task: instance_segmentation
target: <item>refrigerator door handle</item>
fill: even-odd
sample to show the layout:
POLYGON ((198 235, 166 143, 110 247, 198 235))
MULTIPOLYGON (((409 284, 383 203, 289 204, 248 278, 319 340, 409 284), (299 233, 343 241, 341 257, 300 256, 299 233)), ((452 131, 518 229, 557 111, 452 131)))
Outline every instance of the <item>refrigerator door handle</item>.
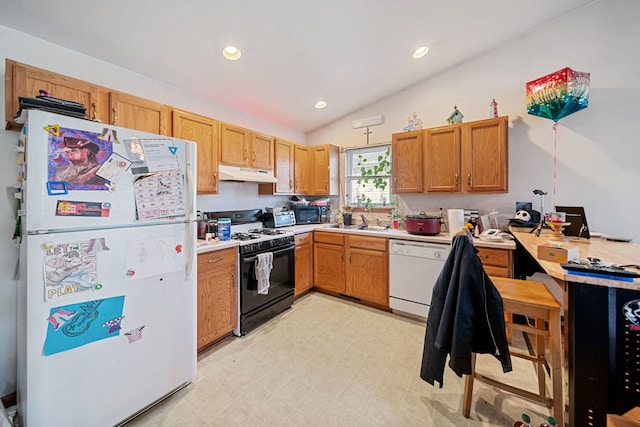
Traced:
POLYGON ((186 239, 186 244, 185 253, 187 261, 186 266, 185 272, 187 277, 191 276, 194 272, 195 261, 196 243, 195 238, 196 236, 195 223, 190 221, 184 223, 185 227, 186 239))

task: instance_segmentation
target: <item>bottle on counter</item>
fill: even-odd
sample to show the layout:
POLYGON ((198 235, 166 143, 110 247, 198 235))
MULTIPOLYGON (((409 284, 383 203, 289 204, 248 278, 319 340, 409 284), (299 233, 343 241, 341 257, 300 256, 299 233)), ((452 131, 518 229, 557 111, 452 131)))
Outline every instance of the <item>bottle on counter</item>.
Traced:
POLYGON ((522 420, 518 420, 513 423, 513 427, 531 427, 530 422, 530 417, 526 414, 522 414, 521 419, 522 420))
POLYGON ((218 226, 218 237, 219 241, 229 241, 231 238, 231 218, 219 218, 217 226, 218 226))

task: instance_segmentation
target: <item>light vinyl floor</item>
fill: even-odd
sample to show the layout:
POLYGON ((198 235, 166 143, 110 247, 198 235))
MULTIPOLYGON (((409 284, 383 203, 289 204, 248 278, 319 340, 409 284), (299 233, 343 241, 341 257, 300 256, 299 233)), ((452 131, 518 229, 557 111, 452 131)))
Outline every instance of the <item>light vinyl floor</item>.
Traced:
MULTIPOLYGON (((550 414, 545 407, 497 390, 478 382, 474 386, 471 419, 461 416, 463 381, 446 366, 443 388, 433 387, 419 378, 425 330, 425 322, 381 311, 318 293, 311 293, 296 301, 292 308, 241 338, 235 337, 226 340, 199 357, 197 374, 192 384, 128 423, 126 427, 177 426, 364 426, 509 426, 524 413, 530 415, 532 426, 538 426, 550 414)), ((529 384, 535 390, 535 374, 532 363, 513 357, 514 372, 507 374, 515 385, 529 384)), ((478 372, 501 373, 500 363, 491 357, 478 356, 478 372)))

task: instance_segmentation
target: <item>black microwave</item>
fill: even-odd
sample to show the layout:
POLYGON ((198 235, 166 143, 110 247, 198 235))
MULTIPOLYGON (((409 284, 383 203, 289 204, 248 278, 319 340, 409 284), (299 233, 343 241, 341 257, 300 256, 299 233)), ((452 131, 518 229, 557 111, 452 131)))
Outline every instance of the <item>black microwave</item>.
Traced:
MULTIPOLYGON (((322 208, 327 208, 323 206, 310 206, 294 206, 294 211, 296 222, 296 224, 314 224, 321 223, 323 217, 322 212, 322 208)), ((325 216, 326 219, 326 213, 325 216)))

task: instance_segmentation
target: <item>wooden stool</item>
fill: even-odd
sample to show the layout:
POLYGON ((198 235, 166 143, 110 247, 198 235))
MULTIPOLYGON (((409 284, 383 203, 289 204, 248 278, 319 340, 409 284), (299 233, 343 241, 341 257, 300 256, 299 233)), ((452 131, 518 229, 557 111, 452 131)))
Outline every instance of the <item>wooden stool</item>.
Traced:
POLYGON ((498 381, 475 371, 476 353, 472 354, 472 374, 465 376, 465 382, 463 400, 463 415, 468 418, 470 413, 474 379, 530 400, 541 403, 552 409, 559 426, 564 426, 563 369, 560 305, 542 282, 531 281, 494 277, 490 277, 502 297, 504 311, 508 313, 519 314, 535 319, 535 326, 521 325, 506 320, 506 327, 535 335, 534 355, 510 349, 511 356, 525 359, 534 362, 538 378, 538 392, 536 393, 498 381), (546 396, 545 383, 545 365, 547 361, 545 354, 545 340, 548 340, 550 361, 552 388, 552 397, 546 396))

